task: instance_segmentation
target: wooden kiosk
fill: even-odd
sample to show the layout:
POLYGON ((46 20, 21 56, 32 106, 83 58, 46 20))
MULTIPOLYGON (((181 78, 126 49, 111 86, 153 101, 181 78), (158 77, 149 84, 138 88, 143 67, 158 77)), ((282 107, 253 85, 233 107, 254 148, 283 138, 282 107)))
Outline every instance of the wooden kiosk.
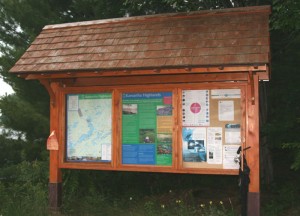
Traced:
POLYGON ((10 72, 28 80, 38 79, 50 93, 50 135, 47 145, 50 152, 50 169, 49 188, 50 208, 58 208, 61 204, 62 177, 60 169, 82 169, 155 172, 238 175, 239 165, 233 161, 239 146, 243 148, 252 147, 244 153, 251 171, 248 198, 248 214, 258 216, 260 206, 259 161, 259 81, 269 79, 269 29, 268 25, 270 10, 269 6, 252 7, 123 18, 63 24, 45 26, 41 32, 10 72))

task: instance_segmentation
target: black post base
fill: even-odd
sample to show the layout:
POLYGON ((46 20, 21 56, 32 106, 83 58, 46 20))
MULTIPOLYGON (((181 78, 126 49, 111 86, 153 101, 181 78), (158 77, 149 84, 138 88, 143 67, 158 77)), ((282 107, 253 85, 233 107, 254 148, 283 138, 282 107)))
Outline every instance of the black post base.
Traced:
POLYGON ((55 211, 59 211, 62 204, 62 183, 49 183, 49 210, 55 212, 55 211))
POLYGON ((258 192, 248 192, 248 199, 247 212, 247 216, 260 216, 260 193, 258 192))

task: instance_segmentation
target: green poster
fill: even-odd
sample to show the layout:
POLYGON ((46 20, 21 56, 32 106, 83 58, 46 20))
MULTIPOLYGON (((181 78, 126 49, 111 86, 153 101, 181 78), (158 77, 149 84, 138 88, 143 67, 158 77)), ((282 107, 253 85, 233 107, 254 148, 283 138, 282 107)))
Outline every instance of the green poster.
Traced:
POLYGON ((173 125, 172 118, 172 92, 145 92, 143 93, 123 93, 122 98, 122 160, 123 164, 140 164, 163 165, 168 166, 172 165, 172 129, 173 125))

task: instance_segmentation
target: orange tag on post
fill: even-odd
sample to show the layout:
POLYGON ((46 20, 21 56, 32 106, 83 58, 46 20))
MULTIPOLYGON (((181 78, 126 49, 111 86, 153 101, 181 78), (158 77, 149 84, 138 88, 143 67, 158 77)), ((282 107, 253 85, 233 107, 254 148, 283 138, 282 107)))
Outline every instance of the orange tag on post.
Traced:
POLYGON ((58 142, 55 131, 53 130, 47 140, 47 150, 58 150, 58 142))

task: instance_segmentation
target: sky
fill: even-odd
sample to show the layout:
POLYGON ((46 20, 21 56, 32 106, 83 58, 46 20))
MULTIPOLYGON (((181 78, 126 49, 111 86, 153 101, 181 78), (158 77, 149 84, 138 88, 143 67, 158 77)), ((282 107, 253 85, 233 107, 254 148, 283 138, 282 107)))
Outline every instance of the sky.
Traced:
POLYGON ((12 94, 13 92, 13 88, 12 90, 11 86, 4 82, 1 76, 0 77, 0 97, 6 94, 12 94))

